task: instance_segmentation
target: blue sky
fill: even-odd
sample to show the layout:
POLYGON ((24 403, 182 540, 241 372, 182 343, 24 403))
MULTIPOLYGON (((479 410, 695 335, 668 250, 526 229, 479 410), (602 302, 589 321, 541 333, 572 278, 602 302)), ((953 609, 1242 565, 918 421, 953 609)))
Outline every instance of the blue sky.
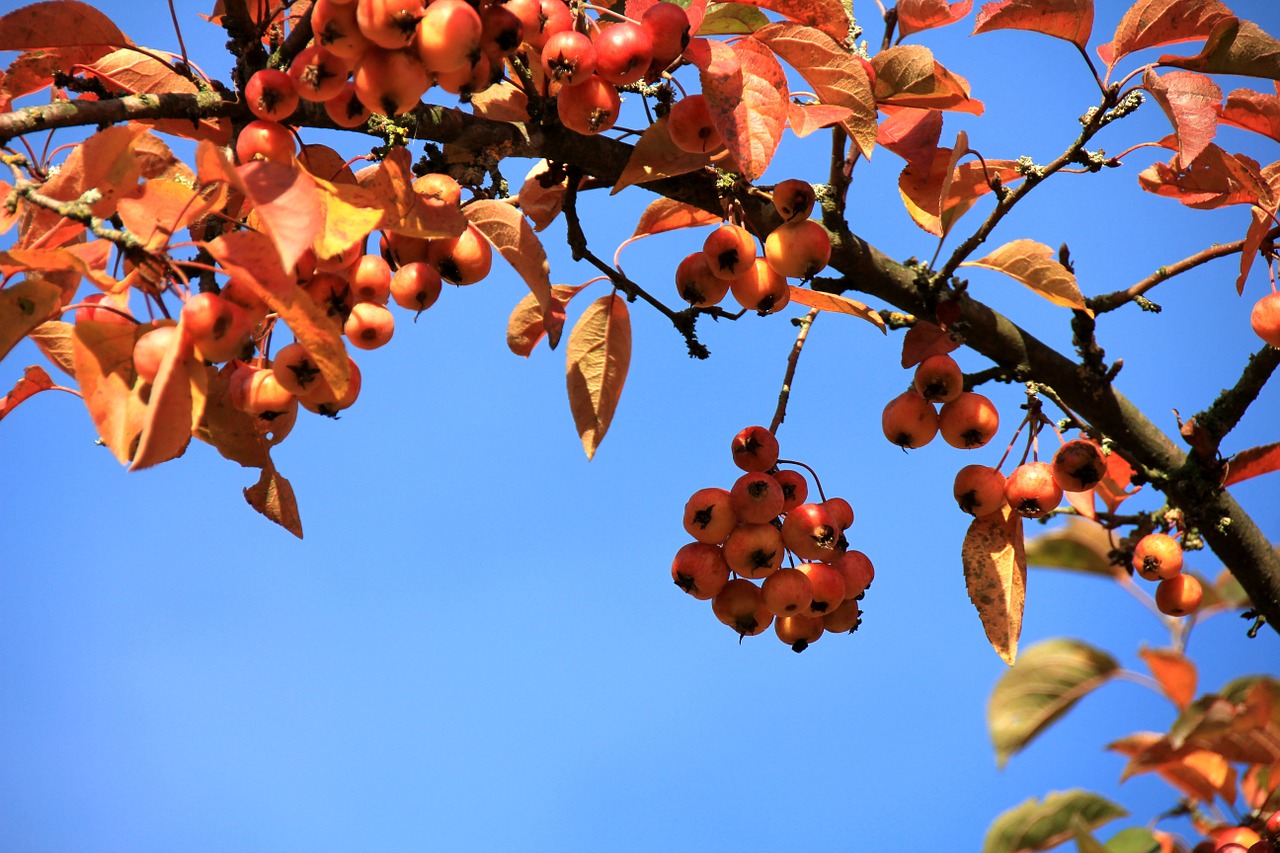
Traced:
MULTIPOLYGON (((0 512, 7 521, 0 578, 0 847, 10 850, 896 850, 976 850, 991 817, 1031 796, 1082 786, 1117 799, 1139 823, 1175 804, 1171 790, 1148 776, 1115 786, 1124 762, 1102 746, 1132 731, 1163 729, 1174 719, 1169 703, 1133 683, 1109 684, 998 772, 984 726, 985 697, 1006 667, 988 646, 965 591, 958 554, 968 518, 955 509, 949 486, 959 466, 998 461, 1019 415, 1017 389, 987 388, 1005 421, 989 447, 965 453, 938 442, 908 454, 886 443, 878 428, 880 408, 911 379, 898 365, 900 341, 850 317, 820 316, 802 358, 781 440, 783 455, 815 466, 829 494, 846 496, 858 516, 849 539, 877 565, 863 626, 854 636, 827 636, 797 656, 769 634, 743 642, 669 582, 685 499, 698 488, 733 483, 728 441, 741 427, 770 420, 800 310, 699 326, 713 358, 693 362, 667 321, 636 305, 632 367, 612 429, 593 462, 586 462, 565 399, 563 350, 515 358, 503 344, 507 315, 526 290, 511 270, 499 266, 483 284, 451 289, 413 325, 402 312, 390 346, 361 356, 363 396, 339 421, 304 417, 274 458, 297 492, 307 538, 300 542, 257 516, 238 494, 255 476, 195 444, 182 460, 129 474, 95 440, 82 404, 71 395, 40 394, 0 424, 0 512)), ((1139 191, 1135 175, 1157 155, 1144 150, 1117 171, 1056 179, 1035 191, 992 237, 1069 244, 1086 294, 1115 290, 1203 247, 1243 235, 1246 211, 1198 212, 1139 191)), ((1234 294, 1234 259, 1180 277, 1151 293, 1163 314, 1121 310, 1099 322, 1100 343, 1126 364, 1117 384, 1168 431, 1234 379, 1258 343, 1247 327, 1250 305, 1269 287, 1259 265, 1241 299, 1234 294)), ((962 127, 985 157, 1052 159, 1072 138, 1097 89, 1070 45, 1026 33, 997 33, 970 39, 964 24, 911 39, 930 46, 988 105, 983 118, 947 114, 944 141, 962 127)), ((1057 636, 1084 636, 1138 670, 1137 647, 1168 642, 1161 625, 1114 583, 1039 569, 1031 575, 1022 645, 1057 636)), ((893 257, 930 257, 936 244, 910 222, 895 190, 901 160, 884 150, 854 172, 852 227, 893 257)), ((1241 621, 1225 615, 1196 628, 1190 646, 1206 690, 1244 672, 1278 672, 1280 641, 1272 631, 1248 642, 1241 621)), ((1069 316, 1004 278, 974 270, 970 288, 1054 345, 1069 346, 1069 316)), ((704 230, 657 236, 623 253, 626 271, 665 299, 677 261, 701 245, 704 230)), ((631 232, 646 193, 583 200, 592 246, 604 257, 631 232)), ((163 5, 100 3, 139 44, 175 48, 163 5)), ((785 145, 764 180, 824 180, 825 135, 785 145)), ((1224 450, 1275 441, 1280 396, 1268 386, 1224 450)), ((206 72, 226 77, 223 34, 185 12, 186 43, 206 72)), ((1098 140, 1111 153, 1169 132, 1151 103, 1098 140)), ((1280 528, 1274 474, 1232 490, 1273 537, 1280 528)), ((559 223, 544 232, 554 281, 579 285, 594 273, 569 261, 559 223)), ((1276 144, 1227 128, 1219 140, 1266 163, 1280 159, 1276 144)), ((40 355, 24 343, 0 363, 5 388, 40 355)), ((1229 4, 1274 33, 1280 16, 1268 0, 1229 4)), ((1094 44, 1110 36, 1123 5, 1100 3, 1094 44)), ((1212 577, 1219 564, 1203 552, 1189 562, 1212 577)), ((603 287, 597 284, 569 309, 572 320, 603 287)), ((982 204, 957 227, 966 234, 986 209, 982 204)), ((870 34, 874 4, 858 0, 870 34)), ((528 165, 511 163, 506 175, 518 182, 528 165)), ((966 371, 988 366, 961 350, 966 371)), ((1146 491, 1132 505, 1159 505, 1146 491)))

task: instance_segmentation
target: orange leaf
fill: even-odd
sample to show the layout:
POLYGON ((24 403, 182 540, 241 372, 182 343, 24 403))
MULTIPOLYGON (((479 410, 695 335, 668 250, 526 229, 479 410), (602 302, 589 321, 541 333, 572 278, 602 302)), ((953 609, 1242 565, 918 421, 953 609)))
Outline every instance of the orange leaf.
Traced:
POLYGON ((126 229, 142 240, 150 250, 158 250, 167 246, 172 235, 209 211, 220 199, 221 193, 211 192, 205 197, 187 185, 174 180, 155 179, 145 181, 133 196, 119 199, 118 213, 126 229))
POLYGON ((877 113, 869 75, 861 60, 822 31, 794 23, 776 23, 759 29, 752 37, 765 45, 798 72, 810 86, 823 104, 848 108, 853 115, 844 122, 844 127, 864 157, 870 158, 875 145, 877 113))
POLYGON ((28 337, 56 367, 74 378, 74 361, 73 328, 72 324, 58 320, 49 320, 33 329, 28 337))
POLYGON ((533 222, 535 231, 540 232, 558 217, 562 209, 564 196, 568 185, 568 176, 562 172, 559 181, 553 183, 550 173, 550 164, 544 159, 537 162, 527 175, 519 192, 516 200, 522 212, 533 222))
POLYGON ((1006 506, 997 514, 974 520, 967 530, 962 551, 966 586, 971 600, 977 609, 989 642, 1004 661, 1012 667, 1016 657, 1025 600, 1026 576, 1026 561, 1023 543, 1022 517, 1015 514, 1006 506))
POLYGON ((1228 473, 1223 486, 1233 485, 1260 475, 1280 470, 1280 442, 1252 448, 1234 455, 1230 460, 1228 473))
POLYGON ((1280 42, 1252 22, 1232 17, 1224 17, 1217 21, 1207 38, 1201 53, 1193 57, 1166 55, 1159 57, 1160 64, 1196 71, 1280 79, 1280 42))
MULTIPOLYGON (((123 49, 107 53, 84 65, 86 74, 100 78, 112 88, 135 94, 163 95, 168 94, 197 94, 199 90, 195 83, 179 74, 169 65, 156 58, 131 49, 123 49)), ((201 120, 195 124, 185 119, 170 119, 144 123, 164 133, 197 140, 206 139, 215 144, 224 145, 231 141, 231 123, 225 118, 201 120)))
POLYGON ((810 307, 825 311, 861 317, 879 328, 883 333, 887 334, 887 326, 878 312, 861 302, 839 295, 822 292, 792 285, 788 285, 790 292, 790 301, 810 307))
POLYGON ((229 378, 237 368, 236 363, 230 362, 209 377, 207 400, 200 422, 194 432, 195 437, 213 446, 223 457, 236 462, 245 467, 266 468, 270 463, 268 447, 259 429, 257 418, 230 404, 229 378))
POLYGON ((436 201, 429 202, 412 189, 411 158, 406 148, 397 145, 373 170, 362 170, 359 176, 363 193, 349 193, 345 196, 350 203, 371 207, 384 207, 386 218, 382 226, 386 230, 415 237, 431 239, 456 237, 466 230, 466 219, 457 206, 436 201))
POLYGON ((1094 11, 1092 0, 1000 0, 985 5, 979 10, 972 35, 1002 29, 1012 29, 1034 31, 1072 42, 1084 50, 1087 46, 1093 25, 1094 11))
POLYGON ((838 43, 843 43, 849 36, 849 17, 841 0, 755 0, 752 4, 773 11, 802 25, 817 29, 838 43))
POLYGON ((513 84, 505 80, 472 95, 471 102, 474 115, 495 121, 521 123, 530 121, 527 97, 524 92, 513 84))
POLYGON ((586 286, 553 285, 552 290, 553 300, 550 313, 546 315, 552 318, 551 330, 547 329, 543 312, 532 293, 524 296, 513 310, 508 323, 507 342, 509 349, 515 354, 528 357, 541 339, 545 336, 549 337, 549 345, 553 350, 558 344, 566 317, 566 308, 569 301, 586 286))
POLYGON ((84 401, 100 438, 122 464, 128 464, 134 455, 146 415, 146 403, 139 392, 143 386, 133 369, 132 353, 136 339, 155 326, 151 324, 126 324, 87 321, 74 324, 73 336, 75 375, 84 401))
POLYGON ((295 495, 290 483, 269 463, 263 467, 259 481, 254 486, 244 489, 244 495, 248 503, 263 515, 300 539, 304 538, 295 495))
POLYGON ((1187 748, 1173 748, 1167 738, 1154 733, 1136 733, 1108 745, 1108 749, 1130 757, 1130 761, 1122 773, 1121 781, 1143 773, 1154 772, 1172 786, 1193 800, 1209 804, 1219 795, 1229 804, 1236 799, 1236 772, 1222 755, 1210 750, 1187 748))
POLYGON ((1280 96, 1242 88, 1230 92, 1221 111, 1220 119, 1223 123, 1259 133, 1280 142, 1280 96))
POLYGON ((820 129, 849 121, 853 112, 846 107, 817 104, 799 104, 789 100, 787 107, 787 122, 796 136, 802 138, 820 129))
POLYGON ((737 42, 731 47, 722 42, 701 40, 706 49, 706 54, 696 54, 692 61, 699 67, 702 89, 711 118, 739 168, 750 181, 762 174, 772 158, 785 128, 787 95, 786 75, 772 53, 758 42, 748 39, 737 42))
MULTIPOLYGON (((333 183, 313 177, 315 202, 322 212, 324 225, 313 241, 312 247, 319 258, 336 257, 357 244, 363 246, 371 231, 384 221, 387 209, 373 193, 362 187, 341 183, 333 183)), ((457 220, 461 222, 461 216, 455 205, 438 205, 451 211, 457 220)), ((437 232, 433 236, 446 236, 437 232)))
POLYGON ((1022 179, 1015 162, 1004 160, 989 160, 984 164, 974 160, 954 167, 956 158, 955 149, 940 148, 936 150, 926 172, 910 162, 899 176, 899 190, 909 214, 917 225, 929 233, 942 237, 966 211, 982 196, 993 191, 990 182, 991 177, 999 178, 1002 184, 1007 185, 1022 179))
POLYGON ((0 421, 21 403, 37 393, 54 388, 55 384, 49 375, 40 366, 28 366, 24 371, 24 375, 7 395, 0 397, 0 421))
POLYGON ((1251 809, 1265 813, 1270 810, 1280 809, 1280 764, 1270 765, 1256 765, 1247 769, 1241 783, 1241 790, 1247 806, 1251 809))
POLYGON ((151 389, 138 447, 129 467, 130 471, 141 470, 182 456, 202 415, 208 380, 208 368, 195 353, 193 344, 179 319, 178 331, 163 359, 151 389))
POLYGON ((876 55, 871 61, 875 72, 874 94, 877 105, 893 105, 929 109, 950 110, 981 115, 984 109, 982 102, 971 98, 967 80, 949 71, 936 61, 928 48, 918 45, 899 45, 876 55))
POLYGON ((552 297, 548 262, 543 246, 524 215, 513 204, 497 200, 481 200, 467 206, 464 210, 467 219, 475 225, 520 275, 546 314, 551 311, 552 297))
POLYGON ((897 4, 897 14, 898 28, 902 38, 918 32, 955 23, 971 12, 973 0, 960 0, 954 3, 949 3, 945 0, 900 0, 897 4))
POLYGON ((682 228, 697 227, 722 222, 722 216, 685 203, 662 197, 650 203, 642 213, 631 239, 652 235, 682 228))
POLYGON ((1217 0, 1139 0, 1126 11, 1118 26, 1111 43, 1098 47, 1098 54, 1109 67, 1128 54, 1142 49, 1203 38, 1208 36, 1218 21, 1231 15, 1229 9, 1217 0))
POLYGON ((1174 649, 1158 649, 1142 648, 1139 652, 1166 696, 1180 709, 1185 709, 1195 697, 1197 684, 1197 671, 1195 665, 1180 652, 1174 649))
POLYGON ((709 10, 698 27, 690 30, 699 36, 724 35, 749 35, 770 24, 769 18, 756 7, 738 3, 723 3, 717 2, 709 10))
POLYGON ((1141 485, 1129 490, 1134 471, 1130 464, 1114 451, 1106 455, 1106 474, 1095 488, 1095 492, 1103 501, 1113 515, 1121 503, 1141 490, 1141 485))
POLYGON ((894 107, 886 110, 888 115, 878 128, 877 143, 903 158, 916 173, 929 174, 938 147, 943 123, 943 113, 937 110, 903 107, 894 107))
POLYGON ((964 262, 961 266, 973 266, 999 271, 1017 280, 1053 304, 1084 311, 1092 317, 1092 311, 1086 307, 1084 298, 1077 285, 1074 275, 1056 259, 1055 252, 1049 247, 1030 239, 1019 239, 1006 244, 985 257, 977 260, 964 262))
POLYGON ((711 162, 706 154, 685 152, 671 141, 667 116, 663 116, 645 130, 635 144, 626 165, 610 193, 615 194, 626 187, 664 178, 676 176, 699 170, 711 162))
POLYGON ((0 290, 0 358, 4 357, 20 340, 45 321, 55 312, 61 302, 61 291, 57 286, 34 278, 29 278, 0 290))
POLYGON ((904 334, 901 364, 902 368, 911 368, 930 356, 950 353, 962 344, 937 325, 921 320, 904 334))
POLYGON ((1137 176, 1143 189, 1158 195, 1174 198, 1186 206, 1198 209, 1211 209, 1229 205, 1261 203, 1269 207, 1272 194, 1269 186, 1261 174, 1257 163, 1243 155, 1231 155, 1215 144, 1209 144, 1201 154, 1189 164, 1181 168, 1176 157, 1169 163, 1154 163, 1137 176))
POLYGON ((1216 134, 1219 110, 1223 96, 1222 91, 1212 79, 1192 72, 1172 72, 1159 77, 1149 67, 1143 77, 1143 88, 1150 92, 1173 124, 1178 142, 1178 159, 1181 164, 1189 164, 1204 151, 1216 134))
POLYGON ((116 46, 133 44, 107 15, 92 6, 77 0, 49 0, 21 7, 0 17, 0 50, 4 51, 79 46, 116 46))
POLYGON ((567 386, 570 406, 578 432, 588 459, 592 459, 610 425, 624 385, 630 362, 632 341, 629 312, 624 299, 616 295, 602 297, 591 304, 577 322, 570 335, 567 347, 567 386))

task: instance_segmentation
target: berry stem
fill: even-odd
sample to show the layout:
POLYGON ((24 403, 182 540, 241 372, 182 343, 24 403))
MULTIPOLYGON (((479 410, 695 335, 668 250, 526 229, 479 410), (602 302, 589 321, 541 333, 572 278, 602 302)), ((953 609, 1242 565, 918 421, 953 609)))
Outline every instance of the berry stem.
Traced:
POLYGON ((769 428, 770 432, 776 435, 778 429, 785 419, 786 409, 799 358, 811 326, 819 312, 817 308, 812 308, 805 317, 793 320, 799 327, 799 331, 791 352, 789 356, 777 406, 769 428))
POLYGON ((821 500, 825 503, 826 497, 820 479, 813 468, 805 463, 797 460, 779 459, 777 464, 786 464, 801 467, 808 471, 810 475, 813 479, 821 500))

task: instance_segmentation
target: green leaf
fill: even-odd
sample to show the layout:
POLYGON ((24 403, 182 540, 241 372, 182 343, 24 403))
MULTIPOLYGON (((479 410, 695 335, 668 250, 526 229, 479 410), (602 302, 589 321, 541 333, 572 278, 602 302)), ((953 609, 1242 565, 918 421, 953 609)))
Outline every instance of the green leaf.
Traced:
POLYGON ((1041 801, 1032 798, 997 817, 988 830, 981 853, 1016 853, 1047 850, 1073 837, 1082 828, 1091 830, 1111 820, 1128 815, 1124 809, 1099 795, 1078 789, 1051 793, 1041 801))
POLYGON ((1066 526, 1030 539, 1026 543, 1026 554, 1028 566, 1069 570, 1112 578, 1118 570, 1111 565, 1108 555, 1112 548, 1107 531, 1098 524, 1077 519, 1070 519, 1066 526))
POLYGON ((998 681, 989 701, 987 716, 989 731, 1000 767, 1073 706, 1078 700, 1113 676, 1120 666, 1108 653, 1078 641, 1069 639, 1054 639, 1041 642, 1024 651, 1023 655, 998 681))
POLYGON ((1162 846, 1149 829, 1142 827, 1131 827, 1120 831, 1105 844, 1104 849, 1110 853, 1158 853, 1162 846))
POLYGON ((751 34, 770 23, 769 18, 755 6, 736 3, 714 3, 709 5, 697 36, 751 34))

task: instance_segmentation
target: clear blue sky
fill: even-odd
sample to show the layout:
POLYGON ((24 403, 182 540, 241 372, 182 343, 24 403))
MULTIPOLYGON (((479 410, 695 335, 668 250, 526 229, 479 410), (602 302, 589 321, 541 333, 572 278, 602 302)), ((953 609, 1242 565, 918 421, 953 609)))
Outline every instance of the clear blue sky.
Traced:
MULTIPOLYGON (((1005 421, 989 447, 965 453, 938 442, 906 455, 880 436, 880 408, 910 381, 898 364, 900 341, 850 317, 822 316, 812 330, 781 437, 784 456, 809 462, 858 515, 849 539, 878 569, 857 635, 825 637, 800 656, 767 635, 743 642, 669 582, 670 557, 687 540, 679 518, 694 490, 733 482, 728 440, 744 425, 769 422, 795 329, 782 316, 700 326, 711 360, 693 362, 667 322, 637 304, 632 369, 611 431, 593 463, 585 460, 565 401, 563 350, 515 358, 503 344, 507 313, 527 290, 505 266, 481 285, 448 291, 415 325, 402 314, 390 346, 359 357, 365 382, 360 402, 337 422, 306 416, 274 456, 298 494, 307 538, 300 542, 254 514, 239 495, 256 477, 201 445, 161 468, 129 475, 99 446, 81 402, 69 395, 41 394, 0 424, 0 766, 0 847, 11 851, 440 850, 461 851, 976 850, 991 817, 1029 797, 1077 786, 1099 790, 1129 808, 1137 824, 1175 804, 1173 792, 1149 776, 1116 786, 1124 760, 1102 746, 1132 731, 1167 728, 1172 706, 1140 686, 1118 682, 1097 693, 999 773, 984 729, 985 698, 1005 667, 989 647, 965 591, 958 554, 968 519, 954 508, 949 485, 959 466, 997 461, 1019 415, 1018 389, 990 388, 1005 421)), ((992 238, 1068 242, 1085 293, 1111 291, 1208 245, 1241 237, 1247 211, 1200 212, 1139 192, 1135 175, 1156 156, 1143 150, 1118 171, 1057 179, 1038 189, 992 238)), ((1258 342, 1248 328, 1248 309, 1268 286, 1259 264, 1241 300, 1234 294, 1235 261, 1226 259, 1154 291, 1162 315, 1123 309, 1100 322, 1100 343, 1126 364, 1117 384, 1168 430, 1234 380, 1258 342)), ((1072 139, 1097 90, 1069 44, 1019 32, 967 38, 970 21, 913 39, 970 82, 988 110, 982 119, 947 114, 944 141, 962 127, 985 157, 1051 159, 1072 139)), ((1138 670, 1137 647, 1167 642, 1160 623, 1113 583, 1039 569, 1031 575, 1022 645, 1057 636, 1086 636, 1138 670)), ((857 168, 851 198, 853 228, 894 257, 932 256, 935 242, 909 222, 895 188, 901 161, 883 149, 857 168)), ((1269 630, 1250 643, 1239 620, 1225 615, 1196 628, 1191 648, 1207 690, 1240 673, 1280 670, 1280 640, 1269 630)), ((1070 346, 1069 316, 994 274, 973 274, 972 290, 1054 344, 1070 346)), ((676 262, 702 244, 702 231, 657 236, 623 254, 627 272, 667 299, 676 262)), ((586 200, 591 243, 605 257, 631 232, 646 193, 586 200)), ((139 44, 176 50, 163 3, 100 3, 139 44)), ((825 134, 789 145, 764 180, 824 180, 825 134)), ((1280 389, 1267 387, 1224 450, 1277 441, 1280 389)), ((224 35, 183 8, 186 43, 205 71, 225 78, 224 35)), ((1169 132, 1151 103, 1099 139, 1111 153, 1169 132)), ((1265 530, 1280 534, 1279 474, 1234 489, 1265 530)), ((559 223, 544 232, 555 282, 580 284, 594 273, 569 261, 559 223)), ((1226 128, 1222 144, 1268 163, 1280 158, 1276 144, 1226 128)), ((1235 1, 1232 8, 1276 33, 1280 23, 1272 0, 1235 1)), ((40 355, 24 343, 0 364, 5 389, 40 355)), ((1124 5, 1099 2, 1094 44, 1108 39, 1124 5)), ((878 40, 873 2, 858 0, 856 10, 878 40)), ((1209 553, 1190 562, 1212 577, 1220 568, 1209 553)), ((958 228, 973 229, 986 208, 981 204, 958 228)), ((506 176, 519 182, 527 164, 510 163, 506 176)), ((967 371, 988 365, 961 351, 967 371)), ((1147 492, 1131 505, 1158 506, 1147 492)))

